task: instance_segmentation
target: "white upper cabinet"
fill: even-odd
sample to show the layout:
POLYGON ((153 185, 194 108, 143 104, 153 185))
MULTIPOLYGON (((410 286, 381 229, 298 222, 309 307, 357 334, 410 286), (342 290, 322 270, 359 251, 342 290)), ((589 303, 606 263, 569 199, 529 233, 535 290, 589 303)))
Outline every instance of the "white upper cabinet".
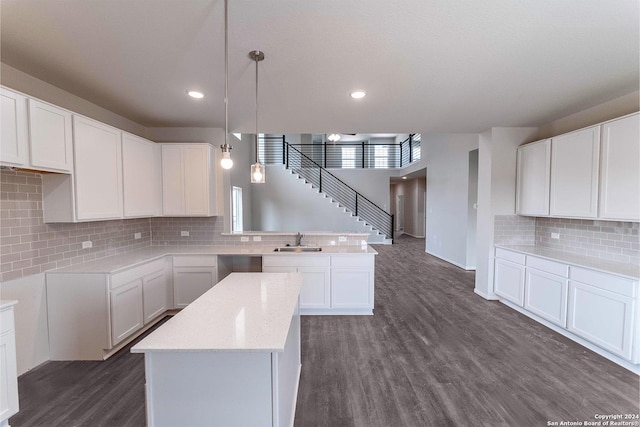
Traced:
POLYGON ((599 218, 617 220, 640 221, 640 113, 606 123, 602 127, 602 144, 599 218))
POLYGON ((72 133, 72 115, 69 111, 32 99, 28 99, 29 125, 30 153, 31 165, 32 169, 71 173, 73 168, 72 133))
POLYGON ((216 157, 210 144, 162 144, 162 174, 163 216, 213 216, 222 215, 222 177, 216 161, 216 157))
POLYGON ((550 215, 560 217, 597 218, 598 196, 598 176, 600 137, 600 125, 552 138, 551 171, 550 200, 550 215))
POLYGON ((123 132, 122 139, 122 157, 123 179, 124 211, 124 217, 147 217, 159 215, 161 211, 161 154, 160 145, 148 140, 123 132))
POLYGON ((549 215, 549 201, 550 179, 551 155, 551 140, 547 139, 519 147, 517 154, 517 215, 544 216, 549 215))
POLYGON ((122 200, 122 156, 121 131, 117 129, 84 117, 74 115, 74 138, 75 172, 74 177, 76 201, 76 212, 78 220, 114 219, 123 217, 122 200))
POLYGON ((72 133, 72 116, 71 112, 0 87, 1 107, 1 119, 0 164, 36 170, 66 173, 71 173, 73 168, 72 133))
POLYGON ((28 142, 27 137, 27 125, 26 98, 22 95, 0 87, 0 94, 1 102, 0 107, 1 115, 0 130, 1 128, 0 141, 0 164, 10 166, 24 166, 28 164, 27 149, 28 142))

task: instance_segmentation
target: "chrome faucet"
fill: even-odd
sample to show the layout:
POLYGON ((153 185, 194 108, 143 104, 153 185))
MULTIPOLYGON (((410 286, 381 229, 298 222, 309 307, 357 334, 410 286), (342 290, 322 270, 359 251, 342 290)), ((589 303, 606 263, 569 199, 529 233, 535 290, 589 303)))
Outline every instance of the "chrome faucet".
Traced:
POLYGON ((301 241, 304 236, 304 235, 299 232, 296 235, 295 246, 301 246, 301 241))

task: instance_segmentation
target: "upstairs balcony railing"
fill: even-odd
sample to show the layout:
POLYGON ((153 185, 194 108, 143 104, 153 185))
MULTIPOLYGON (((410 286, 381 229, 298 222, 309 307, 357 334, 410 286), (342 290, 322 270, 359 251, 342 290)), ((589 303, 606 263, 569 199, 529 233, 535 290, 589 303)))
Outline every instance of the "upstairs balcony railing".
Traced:
MULTIPOLYGON (((367 141, 355 143, 339 142, 335 143, 329 142, 306 144, 289 144, 321 167, 328 168, 346 168, 350 169, 363 168, 401 168, 409 165, 421 159, 421 139, 420 134, 410 134, 408 138, 399 143, 371 143, 367 141)), ((284 148, 285 140, 284 135, 261 135, 259 139, 259 156, 261 161, 266 164, 279 163, 284 163, 284 148)))

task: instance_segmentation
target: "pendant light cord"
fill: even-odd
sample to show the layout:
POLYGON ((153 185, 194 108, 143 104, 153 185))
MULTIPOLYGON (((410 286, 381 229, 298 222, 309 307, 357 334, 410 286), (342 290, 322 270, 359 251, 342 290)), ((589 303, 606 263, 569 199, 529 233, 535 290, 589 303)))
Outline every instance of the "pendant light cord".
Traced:
POLYGON ((225 0, 224 5, 225 32, 225 101, 225 144, 228 148, 228 77, 229 73, 228 46, 228 0, 225 0))
MULTIPOLYGON (((259 163, 258 152, 258 137, 259 139, 258 132, 258 64, 259 60, 257 54, 256 56, 255 63, 256 68, 255 99, 255 117, 256 133, 255 131, 256 144, 255 148, 256 154, 256 163, 259 163)), ((258 52, 257 50, 256 53, 258 52)))

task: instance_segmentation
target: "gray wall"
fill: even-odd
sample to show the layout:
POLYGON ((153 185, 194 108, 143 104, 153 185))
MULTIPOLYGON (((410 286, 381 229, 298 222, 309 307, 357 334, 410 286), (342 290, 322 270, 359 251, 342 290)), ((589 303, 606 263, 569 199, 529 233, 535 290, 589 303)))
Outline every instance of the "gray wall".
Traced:
POLYGON ((422 134, 423 155, 426 159, 427 167, 427 191, 426 240, 426 251, 431 254, 463 268, 473 267, 467 265, 468 197, 468 186, 469 152, 478 148, 478 134, 454 134, 428 135, 422 134))
MULTIPOLYGON (((319 193, 310 189, 309 184, 305 184, 303 180, 297 178, 281 165, 267 165, 265 184, 252 184, 252 223, 255 230, 264 231, 325 231, 348 232, 366 232, 366 229, 349 215, 336 208, 328 199, 320 197, 319 193)), ((387 181, 386 186, 388 192, 389 185, 387 181)))

